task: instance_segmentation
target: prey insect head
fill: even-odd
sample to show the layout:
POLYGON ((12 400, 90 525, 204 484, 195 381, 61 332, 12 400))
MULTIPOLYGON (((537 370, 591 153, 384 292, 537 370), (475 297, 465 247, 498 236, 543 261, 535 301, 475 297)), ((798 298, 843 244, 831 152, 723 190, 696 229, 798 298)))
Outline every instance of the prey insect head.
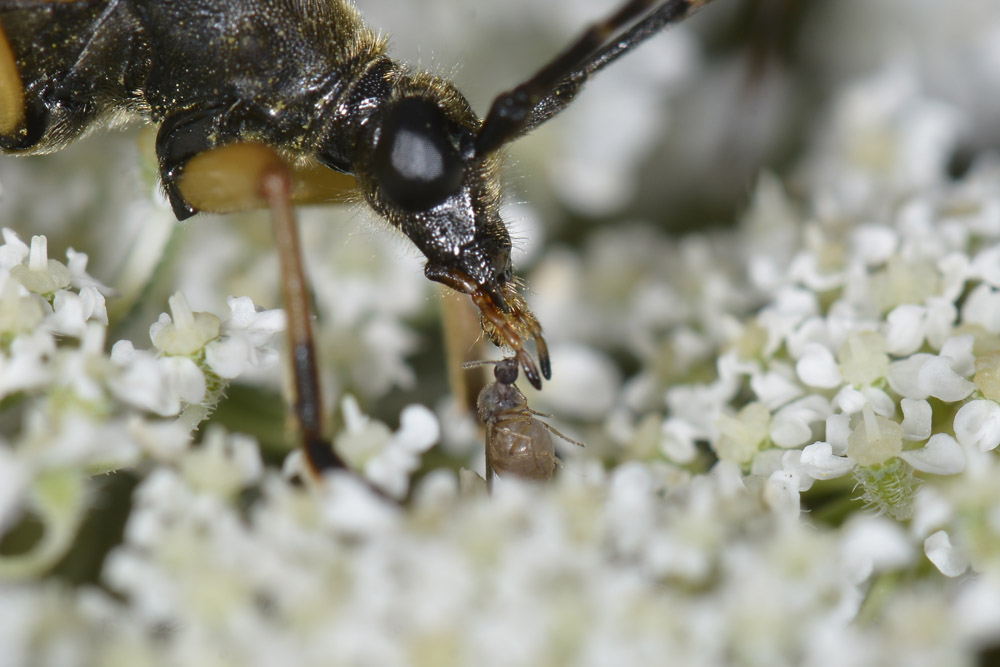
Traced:
POLYGON ((504 385, 512 385, 517 381, 518 373, 518 366, 514 360, 508 358, 497 361, 494 370, 494 375, 497 382, 504 385))

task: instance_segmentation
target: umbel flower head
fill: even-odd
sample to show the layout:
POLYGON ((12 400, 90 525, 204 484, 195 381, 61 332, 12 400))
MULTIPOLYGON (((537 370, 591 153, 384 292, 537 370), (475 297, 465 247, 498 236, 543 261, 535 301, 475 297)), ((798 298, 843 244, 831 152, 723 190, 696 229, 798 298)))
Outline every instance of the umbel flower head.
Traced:
MULTIPOLYGON (((27 242, 5 229, 0 257, 0 645, 9 664, 436 665, 967 665, 1000 637, 1000 165, 984 154, 949 175, 959 141, 974 143, 976 118, 997 118, 994 98, 955 105, 959 92, 996 90, 1000 15, 982 3, 958 0, 886 12, 886 2, 827 3, 819 39, 802 39, 822 62, 855 63, 876 48, 893 51, 887 63, 865 62, 863 79, 833 83, 822 113, 808 114, 810 146, 791 173, 759 176, 746 211, 734 225, 675 238, 635 217, 590 220, 616 208, 640 182, 656 182, 658 198, 684 187, 723 191, 730 174, 706 179, 697 169, 713 154, 735 164, 744 145, 718 145, 720 135, 763 145, 786 125, 792 71, 763 67, 749 87, 744 66, 723 61, 683 27, 646 54, 635 53, 626 82, 567 112, 567 123, 518 156, 528 174, 563 142, 574 148, 548 164, 558 193, 542 208, 518 206, 525 230, 542 217, 519 264, 552 348, 555 378, 539 394, 525 387, 527 402, 588 447, 566 449, 554 480, 542 486, 504 477, 486 494, 480 431, 446 396, 431 344, 438 303, 419 279, 419 259, 401 256, 398 240, 333 223, 319 210, 302 215, 307 261, 313 275, 332 441, 352 469, 315 480, 260 422, 278 398, 281 311, 254 305, 277 302, 273 253, 249 221, 192 223, 175 242, 162 200, 130 194, 115 171, 105 191, 116 212, 82 226, 102 275, 117 275, 102 262, 123 262, 117 291, 127 296, 143 266, 153 277, 141 299, 165 314, 120 307, 116 293, 88 274, 88 255, 66 249, 68 234, 38 215, 22 224, 48 232, 27 242), (112 224, 145 230, 130 250, 111 248, 112 224), (549 218, 559 196, 574 198, 572 233, 549 218), (680 100, 665 114, 654 85, 666 62, 671 67, 666 96, 680 100), (660 144, 683 144, 665 173, 656 169, 660 144), (93 526, 121 526, 121 535, 97 548, 93 526), (726 134, 715 115, 732 107, 745 111, 726 134), (99 563, 82 585, 72 566, 99 563), (894 38, 861 45, 859 36, 874 31, 894 38), (561 244, 542 247, 543 229, 561 244)), ((3 162, 4 224, 22 220, 14 198, 44 172, 3 162)), ((509 2, 486 10, 550 24, 553 8, 579 23, 577 3, 509 2)))

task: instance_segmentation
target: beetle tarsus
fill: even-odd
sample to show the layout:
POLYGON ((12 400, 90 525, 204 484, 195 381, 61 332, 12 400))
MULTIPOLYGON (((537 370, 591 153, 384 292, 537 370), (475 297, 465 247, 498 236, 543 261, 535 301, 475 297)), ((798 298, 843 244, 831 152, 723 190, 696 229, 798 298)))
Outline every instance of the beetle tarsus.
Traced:
POLYGON ((541 391, 542 385, 541 378, 533 359, 527 351, 522 348, 516 352, 516 358, 523 371, 526 378, 532 386, 541 391))
POLYGON ((539 360, 541 368, 542 376, 547 380, 551 380, 552 375, 551 368, 551 362, 548 347, 546 342, 539 331, 534 337, 539 360))

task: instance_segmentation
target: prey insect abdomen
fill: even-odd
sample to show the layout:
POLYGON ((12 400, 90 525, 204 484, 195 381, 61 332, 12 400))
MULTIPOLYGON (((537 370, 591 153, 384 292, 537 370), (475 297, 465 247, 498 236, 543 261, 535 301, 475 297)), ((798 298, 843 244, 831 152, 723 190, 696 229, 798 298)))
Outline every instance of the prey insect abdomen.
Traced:
POLYGON ((545 424, 526 412, 505 416, 488 429, 487 445, 490 449, 490 462, 494 471, 501 476, 509 474, 525 479, 536 480, 547 480, 551 478, 555 470, 557 460, 552 438, 545 424))

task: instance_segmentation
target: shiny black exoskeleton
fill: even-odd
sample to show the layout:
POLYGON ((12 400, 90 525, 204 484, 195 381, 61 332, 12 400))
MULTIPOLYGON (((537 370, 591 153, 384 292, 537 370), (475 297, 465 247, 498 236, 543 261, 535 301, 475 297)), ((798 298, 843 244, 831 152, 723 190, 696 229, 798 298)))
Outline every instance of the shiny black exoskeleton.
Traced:
POLYGON ((446 279, 457 271, 486 289, 502 304, 502 287, 511 279, 510 238, 498 214, 499 186, 495 158, 474 156, 474 141, 480 122, 463 98, 446 80, 411 71, 385 56, 385 44, 365 27, 355 9, 342 1, 301 0, 79 0, 72 2, 0 1, 0 21, 12 47, 25 92, 25 120, 14 132, 0 135, 0 147, 9 152, 37 153, 55 150, 95 125, 124 115, 144 117, 159 126, 156 146, 162 181, 176 216, 182 220, 196 213, 179 186, 187 160, 214 147, 237 141, 261 142, 291 156, 308 156, 335 170, 355 175, 372 206, 411 238, 428 259, 428 277, 446 279))
POLYGON ((354 175, 372 207, 411 238, 427 259, 426 276, 464 292, 480 291, 491 307, 507 313, 511 287, 510 237, 498 211, 501 195, 496 150, 565 108, 588 77, 672 21, 677 20, 708 0, 631 0, 604 21, 592 25, 577 42, 523 84, 498 97, 483 123, 448 80, 411 70, 386 56, 386 44, 366 27, 354 7, 342 0, 0 0, 0 24, 10 46, 0 43, 0 60, 14 60, 15 80, 7 76, 7 88, 16 87, 19 75, 23 96, 0 94, 0 150, 16 154, 54 151, 96 125, 136 115, 158 124, 157 152, 163 185, 178 219, 196 213, 180 185, 186 164, 193 156, 230 142, 261 142, 296 160, 314 160, 334 170, 354 175))

